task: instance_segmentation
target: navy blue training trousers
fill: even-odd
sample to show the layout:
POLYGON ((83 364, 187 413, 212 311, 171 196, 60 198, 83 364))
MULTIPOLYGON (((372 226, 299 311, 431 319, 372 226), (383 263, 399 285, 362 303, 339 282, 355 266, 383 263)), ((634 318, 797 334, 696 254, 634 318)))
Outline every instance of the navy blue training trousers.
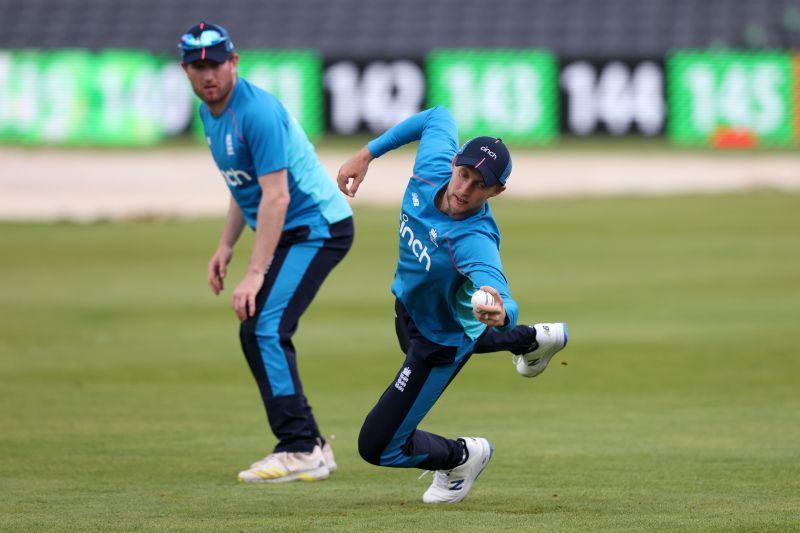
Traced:
POLYGON ((487 353, 507 350, 518 354, 527 351, 535 339, 535 331, 527 326, 519 326, 504 334, 490 327, 475 341, 459 347, 445 346, 434 343, 422 336, 401 302, 395 301, 395 324, 398 341, 406 356, 394 379, 366 418, 359 436, 359 452, 366 461, 379 466, 422 468, 428 470, 447 470, 459 465, 463 456, 463 446, 457 441, 417 429, 419 424, 473 353, 487 353))
POLYGON ((302 387, 292 337, 297 330, 299 318, 308 307, 327 276, 349 251, 354 238, 354 227, 352 217, 330 225, 330 239, 309 239, 309 228, 304 226, 284 231, 257 297, 255 314, 241 323, 240 338, 243 351, 256 382, 266 411, 269 424, 278 441, 274 452, 310 452, 322 437, 302 387))

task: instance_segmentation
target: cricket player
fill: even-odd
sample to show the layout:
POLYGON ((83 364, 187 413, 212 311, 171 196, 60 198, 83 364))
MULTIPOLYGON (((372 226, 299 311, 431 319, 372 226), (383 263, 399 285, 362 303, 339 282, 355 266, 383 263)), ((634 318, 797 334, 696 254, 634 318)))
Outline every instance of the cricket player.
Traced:
POLYGON ((217 248, 208 264, 208 282, 215 296, 222 291, 235 244, 247 224, 255 233, 246 273, 232 292, 232 307, 240 321, 240 343, 261 395, 271 429, 278 441, 272 453, 239 473, 238 479, 245 483, 325 479, 337 467, 329 444, 323 439, 302 388, 292 339, 301 317, 330 271, 341 261, 351 247, 354 229, 351 209, 320 162, 304 131, 275 97, 237 76, 238 55, 227 31, 219 25, 201 22, 188 30, 180 39, 181 63, 195 93, 202 101, 199 112, 211 154, 230 191, 229 208, 217 248))
POLYGON ((517 371, 528 378, 543 372, 553 355, 567 344, 567 331, 564 323, 550 323, 516 327, 518 307, 510 293, 499 255, 500 234, 487 200, 504 192, 513 165, 506 145, 495 137, 477 137, 458 147, 456 126, 448 109, 436 106, 407 119, 371 141, 340 168, 337 179, 340 190, 351 197, 356 194, 373 159, 410 142, 419 141, 413 172, 404 195, 399 220, 399 256, 393 285, 398 339, 405 352, 405 361, 363 424, 359 438, 359 452, 366 461, 381 466, 435 470, 433 482, 422 497, 425 503, 454 503, 462 500, 492 456, 492 446, 484 437, 445 438, 416 428, 477 347, 481 352, 508 349, 518 352, 517 371), (478 288, 493 295, 494 305, 472 308, 471 297, 478 288))

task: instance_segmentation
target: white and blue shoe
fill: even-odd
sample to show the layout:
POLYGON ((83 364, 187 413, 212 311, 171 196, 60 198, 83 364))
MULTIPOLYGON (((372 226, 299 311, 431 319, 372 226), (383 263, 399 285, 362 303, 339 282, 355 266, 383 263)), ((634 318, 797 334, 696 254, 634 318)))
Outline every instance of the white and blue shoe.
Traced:
POLYGON ((567 327, 565 323, 542 323, 532 326, 536 333, 535 340, 528 352, 522 355, 515 355, 513 359, 517 372, 525 377, 532 378, 537 376, 545 370, 552 357, 566 346, 568 341, 567 327))
POLYGON ((467 460, 461 465, 447 471, 441 470, 435 471, 433 482, 423 495, 423 503, 457 503, 465 498, 473 483, 487 465, 492 455, 492 447, 488 440, 483 438, 460 437, 465 444, 468 455, 467 460))

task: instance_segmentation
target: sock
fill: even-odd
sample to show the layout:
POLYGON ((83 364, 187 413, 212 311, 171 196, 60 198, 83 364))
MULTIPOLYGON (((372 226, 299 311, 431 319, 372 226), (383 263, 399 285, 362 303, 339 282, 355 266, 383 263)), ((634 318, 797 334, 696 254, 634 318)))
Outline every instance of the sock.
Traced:
POLYGON ((466 443, 463 439, 457 439, 457 443, 458 441, 462 446, 462 458, 460 462, 459 462, 457 466, 460 466, 464 464, 469 458, 469 452, 466 443))

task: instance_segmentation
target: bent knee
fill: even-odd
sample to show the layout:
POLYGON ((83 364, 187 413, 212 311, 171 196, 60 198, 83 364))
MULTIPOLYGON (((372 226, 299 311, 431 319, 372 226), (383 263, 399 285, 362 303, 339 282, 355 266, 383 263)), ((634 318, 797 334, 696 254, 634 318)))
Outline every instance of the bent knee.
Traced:
POLYGON ((358 450, 361 457, 367 462, 377 466, 381 466, 382 445, 381 447, 374 438, 370 438, 363 429, 363 427, 358 440, 358 450))

